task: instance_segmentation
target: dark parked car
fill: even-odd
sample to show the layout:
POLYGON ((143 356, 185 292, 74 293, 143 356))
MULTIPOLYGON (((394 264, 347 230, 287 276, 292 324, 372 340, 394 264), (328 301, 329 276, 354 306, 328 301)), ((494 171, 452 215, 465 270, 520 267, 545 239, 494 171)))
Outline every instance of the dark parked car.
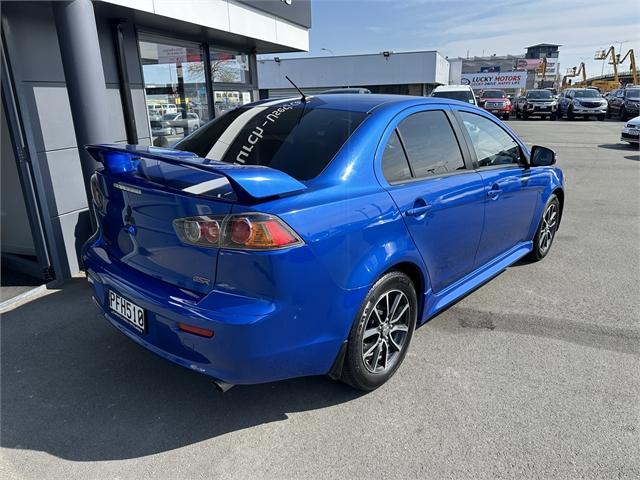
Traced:
POLYGON ((623 88, 612 91, 607 97, 608 102, 606 116, 608 119, 615 115, 625 122, 628 119, 639 115, 640 95, 640 87, 634 88, 623 88))
POLYGON ((538 116, 541 118, 547 118, 553 120, 557 119, 557 111, 558 103, 554 98, 552 92, 546 89, 528 90, 525 95, 518 97, 515 108, 515 112, 516 118, 522 118, 527 119, 533 116, 538 116))

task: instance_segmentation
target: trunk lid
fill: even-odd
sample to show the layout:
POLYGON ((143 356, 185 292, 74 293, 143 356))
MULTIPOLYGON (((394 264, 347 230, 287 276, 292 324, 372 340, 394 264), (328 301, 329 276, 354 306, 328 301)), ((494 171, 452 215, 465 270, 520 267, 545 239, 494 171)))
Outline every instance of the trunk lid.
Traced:
POLYGON ((202 159, 188 152, 148 147, 101 145, 87 147, 92 156, 105 165, 98 178, 100 188, 107 198, 106 206, 101 216, 102 237, 109 255, 137 270, 171 284, 204 294, 212 290, 215 280, 218 248, 195 246, 182 242, 175 231, 173 220, 193 216, 223 216, 230 213, 233 205, 240 199, 251 204, 263 199, 302 190, 305 186, 282 172, 266 167, 240 167, 202 159))

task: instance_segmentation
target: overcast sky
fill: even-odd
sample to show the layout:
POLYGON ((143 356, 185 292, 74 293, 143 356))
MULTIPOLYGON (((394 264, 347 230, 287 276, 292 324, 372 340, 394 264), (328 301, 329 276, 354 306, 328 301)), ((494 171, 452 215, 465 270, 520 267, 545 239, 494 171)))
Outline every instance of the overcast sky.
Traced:
MULTIPOLYGON (((328 48, 336 55, 363 53, 374 53, 386 50, 398 51, 437 50, 450 57, 484 55, 522 54, 526 46, 542 43, 560 44, 560 72, 564 74, 566 69, 585 61, 588 76, 600 75, 604 62, 593 60, 595 51, 614 45, 617 51, 622 41, 623 53, 632 47, 640 58, 640 0, 481 0, 312 0, 312 27, 310 33, 310 52, 306 54, 279 55, 284 58, 288 56, 329 55, 328 48)), ((611 69, 611 65, 604 65, 605 72, 611 69)), ((629 70, 628 60, 622 69, 629 70)))

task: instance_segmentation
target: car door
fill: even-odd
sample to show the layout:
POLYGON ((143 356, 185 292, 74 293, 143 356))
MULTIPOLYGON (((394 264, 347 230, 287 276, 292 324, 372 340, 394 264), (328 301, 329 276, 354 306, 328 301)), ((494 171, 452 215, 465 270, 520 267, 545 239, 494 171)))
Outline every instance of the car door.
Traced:
POLYGON ((537 200, 545 184, 527 165, 527 160, 520 144, 503 126, 493 119, 474 112, 459 110, 456 114, 462 123, 471 152, 475 157, 476 172, 482 177, 485 197, 484 225, 475 262, 475 269, 504 254, 523 242, 531 240, 530 235, 534 212, 537 200))
POLYGON ((378 149, 376 165, 378 177, 393 199, 402 215, 403 220, 427 267, 432 289, 436 293, 455 282, 471 271, 482 230, 484 203, 483 181, 480 175, 474 171, 468 153, 463 156, 466 146, 454 131, 451 114, 447 106, 440 109, 411 109, 398 116, 387 129, 381 143, 385 147, 378 149))
POLYGON ((573 91, 569 90, 564 92, 559 102, 559 108, 561 115, 565 115, 567 112, 569 104, 571 100, 571 94, 572 92, 573 91))
POLYGON ((617 90, 613 99, 613 104, 612 113, 615 115, 619 115, 622 108, 624 104, 624 90, 622 89, 618 89, 620 90, 617 90))

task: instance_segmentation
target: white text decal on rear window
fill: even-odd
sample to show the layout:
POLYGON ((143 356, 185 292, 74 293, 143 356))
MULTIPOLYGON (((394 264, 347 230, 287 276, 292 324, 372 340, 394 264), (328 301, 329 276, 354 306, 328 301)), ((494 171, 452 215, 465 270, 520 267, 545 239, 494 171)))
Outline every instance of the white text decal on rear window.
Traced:
POLYGON ((256 125, 250 133, 245 141, 236 157, 236 163, 245 164, 249 155, 255 146, 263 137, 264 131, 270 124, 274 124, 280 117, 284 113, 300 103, 300 101, 296 100, 285 104, 267 114, 265 120, 261 126, 256 125))

